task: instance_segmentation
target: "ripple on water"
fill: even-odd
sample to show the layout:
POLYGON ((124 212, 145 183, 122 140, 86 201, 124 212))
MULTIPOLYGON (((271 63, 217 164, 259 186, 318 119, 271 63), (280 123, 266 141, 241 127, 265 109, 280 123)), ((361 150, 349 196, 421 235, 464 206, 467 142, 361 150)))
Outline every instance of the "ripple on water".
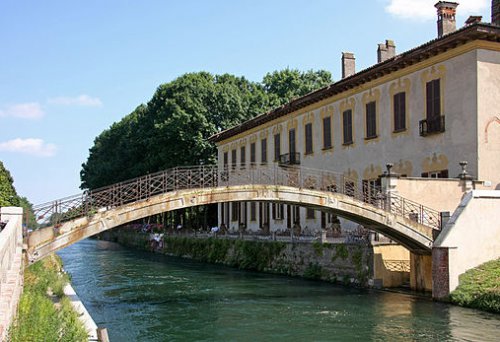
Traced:
POLYGON ((322 283, 243 271, 129 250, 105 241, 85 240, 60 252, 67 271, 72 275, 74 287, 98 325, 107 327, 112 341, 164 341, 168 340, 189 341, 310 341, 352 340, 395 341, 496 341, 500 326, 500 317, 420 299, 405 295, 344 288, 322 283))

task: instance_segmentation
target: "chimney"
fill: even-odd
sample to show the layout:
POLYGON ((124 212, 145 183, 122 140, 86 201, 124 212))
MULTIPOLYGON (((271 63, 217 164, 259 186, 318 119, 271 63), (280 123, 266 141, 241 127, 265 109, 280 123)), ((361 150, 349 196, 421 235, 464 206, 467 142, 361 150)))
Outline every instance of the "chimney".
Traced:
POLYGON ((345 78, 355 74, 355 58, 353 53, 347 52, 342 52, 342 78, 345 78))
POLYGON ((469 17, 465 22, 465 26, 469 26, 478 23, 480 23, 482 19, 482 16, 469 16, 469 17))
POLYGON ((377 62, 379 63, 384 62, 384 61, 394 57, 396 53, 396 48, 393 40, 386 40, 385 43, 378 44, 377 55, 377 62))
POLYGON ((500 26, 500 1, 498 0, 492 0, 491 9, 491 24, 495 25, 500 26))
POLYGON ((437 22, 438 32, 438 38, 439 38, 456 30, 456 22, 455 18, 456 12, 456 8, 458 5, 458 3, 452 2, 443 1, 439 1, 439 2, 435 4, 437 11, 438 18, 437 22))

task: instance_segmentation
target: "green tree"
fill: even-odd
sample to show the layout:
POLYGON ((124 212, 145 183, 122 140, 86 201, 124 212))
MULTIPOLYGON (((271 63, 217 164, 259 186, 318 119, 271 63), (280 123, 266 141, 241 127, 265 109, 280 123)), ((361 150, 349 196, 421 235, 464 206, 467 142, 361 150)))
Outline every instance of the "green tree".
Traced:
POLYGON ((5 206, 19 206, 20 202, 19 203, 19 198, 15 189, 14 184, 13 186, 14 181, 10 173, 4 166, 3 162, 0 161, 0 207, 5 206))
POLYGON ((187 73, 172 81, 159 86, 151 99, 146 105, 142 104, 129 114, 96 137, 94 144, 90 149, 87 161, 83 163, 81 173, 81 189, 94 189, 135 177, 177 166, 214 163, 216 158, 216 147, 207 141, 210 136, 247 120, 331 82, 331 74, 326 71, 302 71, 286 69, 267 74, 262 83, 249 82, 246 78, 227 74, 221 75, 213 75, 207 72, 187 73))
POLYGON ((313 91, 326 86, 332 83, 331 73, 325 70, 315 71, 311 70, 304 72, 302 72, 296 69, 290 69, 286 69, 266 74, 263 80, 263 85, 270 98, 271 104, 274 106, 280 106, 294 99, 305 95, 313 91))

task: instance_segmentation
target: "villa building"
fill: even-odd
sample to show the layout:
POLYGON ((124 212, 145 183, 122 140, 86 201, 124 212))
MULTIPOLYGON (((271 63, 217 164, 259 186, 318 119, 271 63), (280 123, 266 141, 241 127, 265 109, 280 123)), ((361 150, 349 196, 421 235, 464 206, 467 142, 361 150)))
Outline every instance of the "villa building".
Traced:
MULTIPOLYGON (((492 23, 482 23, 480 17, 470 17, 463 28, 456 30, 455 15, 458 3, 440 1, 436 5, 438 17, 438 38, 401 54, 396 54, 395 42, 388 40, 377 48, 378 63, 360 72, 355 72, 355 56, 345 51, 342 55, 342 80, 292 101, 287 104, 212 136, 210 140, 218 145, 218 165, 227 168, 230 174, 246 168, 300 167, 341 172, 353 184, 340 184, 335 186, 356 186, 364 190, 378 183, 387 163, 394 165, 392 170, 403 177, 454 178, 461 174, 460 161, 468 161, 468 172, 486 188, 500 190, 500 12, 497 0, 492 3, 492 23)), ((319 211, 280 204, 232 202, 219 205, 219 223, 231 229, 245 228, 256 231, 268 227, 272 230, 290 229, 296 223, 311 229, 324 228, 331 223, 332 217, 319 211)))

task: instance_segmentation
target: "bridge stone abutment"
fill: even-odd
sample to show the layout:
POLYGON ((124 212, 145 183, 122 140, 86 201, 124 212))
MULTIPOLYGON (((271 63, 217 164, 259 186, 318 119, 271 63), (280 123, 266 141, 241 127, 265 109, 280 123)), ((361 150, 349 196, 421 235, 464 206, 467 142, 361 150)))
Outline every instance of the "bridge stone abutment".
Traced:
POLYGON ((500 190, 474 190, 467 193, 434 243, 432 251, 432 259, 433 297, 437 299, 446 299, 452 291, 456 289, 459 284, 459 276, 468 270, 488 261, 500 258, 500 190))

